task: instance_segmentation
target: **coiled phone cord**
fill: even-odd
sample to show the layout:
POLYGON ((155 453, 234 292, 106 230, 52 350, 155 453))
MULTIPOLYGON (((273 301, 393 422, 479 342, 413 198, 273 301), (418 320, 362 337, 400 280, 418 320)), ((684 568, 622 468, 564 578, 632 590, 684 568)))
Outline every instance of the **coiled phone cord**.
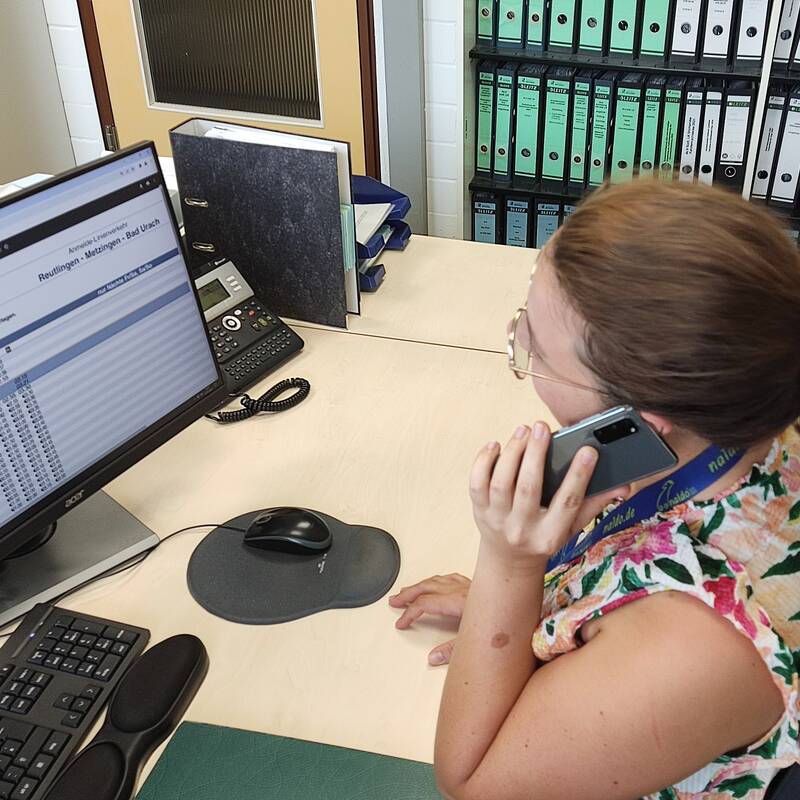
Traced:
POLYGON ((287 410, 297 405, 307 397, 311 387, 309 382, 303 378, 289 378, 279 382, 255 400, 245 394, 240 397, 240 402, 243 408, 235 411, 221 411, 214 415, 205 415, 209 419, 224 424, 245 420, 260 412, 275 413, 287 410), (297 389, 294 393, 283 400, 277 401, 273 399, 291 388, 297 389))

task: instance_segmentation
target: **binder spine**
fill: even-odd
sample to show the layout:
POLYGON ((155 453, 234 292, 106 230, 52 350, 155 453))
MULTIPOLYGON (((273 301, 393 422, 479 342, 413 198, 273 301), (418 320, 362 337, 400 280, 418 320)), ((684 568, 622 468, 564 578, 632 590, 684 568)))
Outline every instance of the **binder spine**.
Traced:
POLYGON ((674 172, 679 138, 681 110, 683 95, 683 90, 678 88, 672 88, 668 86, 665 92, 665 97, 661 139, 659 151, 659 179, 670 181, 674 179, 674 172))
POLYGON ((625 86, 626 81, 618 87, 614 117, 614 128, 610 179, 610 183, 618 183, 627 181, 632 179, 638 141, 641 106, 641 86, 625 86))
POLYGON ((545 32, 547 29, 547 4, 548 0, 528 0, 527 25, 525 48, 533 52, 543 52, 545 43, 545 32))
POLYGON ((697 160, 703 105, 703 89, 698 87, 693 87, 687 91, 686 96, 682 133, 679 181, 690 181, 694 181, 697 160))
POLYGON ((572 106, 572 119, 570 145, 569 188, 576 191, 582 191, 585 185, 586 178, 587 140, 589 118, 591 83, 590 79, 582 77, 576 77, 574 83, 572 106))
POLYGON ((609 53, 614 56, 632 56, 635 50, 635 43, 638 25, 639 0, 613 0, 612 7, 609 53))
POLYGON ((473 217, 473 242, 497 243, 499 239, 499 229, 497 213, 497 199, 495 195, 488 193, 474 193, 472 207, 473 217))
POLYGON ((497 180, 511 180, 512 119, 515 72, 513 64, 498 67, 496 74, 496 91, 494 151, 492 170, 492 177, 497 180))
POLYGON ((720 166, 719 180, 730 187, 741 189, 743 185, 744 164, 747 150, 747 140, 749 133, 750 114, 752 101, 752 86, 746 94, 742 89, 730 86, 725 101, 725 114, 722 131, 719 162, 720 166))
POLYGON ((529 247, 529 234, 530 200, 524 197, 506 196, 505 226, 505 245, 524 247, 529 247))
POLYGON ((601 56, 605 48, 606 31, 609 15, 608 0, 581 0, 580 5, 578 33, 578 54, 601 56))
POLYGON ((516 104, 514 176, 518 178, 535 180, 538 176, 539 143, 541 110, 541 85, 542 79, 540 75, 525 74, 521 71, 517 76, 516 104))
POLYGON ((521 48, 523 44, 523 28, 525 17, 523 0, 499 0, 497 31, 497 47, 502 48, 521 48))
POLYGON ((639 172, 641 177, 651 177, 657 166, 658 136, 659 137, 663 99, 663 87, 659 86, 652 87, 648 86, 645 90, 645 96, 642 119, 642 129, 639 172))
POLYGON ((590 143, 590 159, 588 181, 588 187, 593 188, 601 185, 605 178, 608 150, 608 142, 611 114, 612 84, 609 80, 595 80, 592 105, 592 127, 590 143))
POLYGON ((784 94, 771 93, 768 99, 756 165, 756 169, 751 194, 751 199, 765 201, 773 169, 776 152, 778 148, 786 103, 786 98, 784 94))
POLYGON ((558 228, 560 223, 560 203, 549 200, 536 200, 536 224, 535 247, 540 250, 555 232, 558 228))
POLYGON ((492 156, 493 152, 495 76, 493 68, 487 63, 478 64, 477 109, 476 172, 489 177, 492 171, 492 156))
POLYGON ((707 11, 701 61, 704 66, 726 65, 730 58, 731 33, 734 26, 734 13, 736 6, 736 0, 708 0, 709 4, 707 11))
POLYGON ((785 0, 779 24, 777 38, 774 52, 773 61, 779 64, 789 64, 798 28, 798 18, 800 14, 800 0, 785 0))
POLYGON ((576 17, 577 0, 551 0, 550 19, 550 30, 548 40, 548 50, 557 53, 573 53, 575 49, 576 17))
POLYGON ((714 179, 714 168, 717 156, 717 147, 722 101, 722 91, 714 88, 709 88, 706 92, 703 117, 703 125, 698 174, 699 181, 710 186, 714 179))
POLYGON ((779 154, 769 198, 770 205, 792 210, 796 209, 800 167, 800 90, 795 90, 788 100, 781 139, 779 154))
POLYGON ((546 95, 541 175, 542 181, 557 190, 563 188, 565 173, 567 138, 572 80, 565 73, 569 73, 569 68, 554 71, 558 77, 546 77, 546 95))
POLYGON ((700 25, 700 18, 702 7, 702 0, 676 0, 675 19, 672 35, 671 55, 670 60, 675 62, 692 63, 696 61, 697 55, 698 32, 700 25))
POLYGON ((498 0, 478 0, 476 9, 477 13, 477 23, 476 27, 477 33, 476 40, 478 45, 491 47, 496 45, 497 38, 496 31, 498 4, 498 0))
POLYGON ((735 65, 755 65, 760 63, 763 55, 764 38, 769 4, 769 0, 742 0, 735 60, 735 65))
POLYGON ((655 64, 663 64, 666 60, 667 37, 669 26, 671 5, 670 0, 644 0, 644 6, 642 18, 642 29, 639 55, 640 63, 655 64))

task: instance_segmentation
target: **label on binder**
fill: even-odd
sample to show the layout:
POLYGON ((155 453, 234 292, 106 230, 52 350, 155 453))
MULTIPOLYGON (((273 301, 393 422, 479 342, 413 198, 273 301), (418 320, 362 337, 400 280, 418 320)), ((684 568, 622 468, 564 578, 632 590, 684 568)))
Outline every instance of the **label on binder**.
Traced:
POLYGON ((516 133, 514 171, 516 176, 533 179, 537 178, 537 169, 540 108, 540 88, 541 78, 524 75, 517 75, 517 86, 516 133))
POLYGON ((753 199, 765 200, 780 135, 781 124, 786 103, 786 97, 782 95, 770 95, 768 99, 763 128, 756 165, 751 197, 753 199))
POLYGON ((763 48, 768 6, 768 0, 742 0, 740 23, 736 54, 736 61, 757 62, 761 60, 763 48))
POLYGON ((798 180, 798 172, 800 172, 800 97, 794 96, 790 98, 785 121, 771 197, 771 201, 784 206, 793 206, 797 194, 798 180))
POLYGON ((574 82, 572 121, 572 130, 570 154, 569 181, 584 186, 586 171, 587 136, 588 130, 590 95, 591 85, 590 81, 582 78, 576 78, 574 82))
POLYGON ((563 219, 565 222, 567 218, 576 211, 576 206, 572 204, 565 203, 563 207, 563 219))
POLYGON ((496 202, 476 201, 473 204, 474 234, 474 241, 481 242, 492 243, 496 242, 496 202))
POLYGON ((722 102, 722 92, 714 89, 708 89, 706 93, 700 153, 699 170, 699 182, 710 185, 713 183, 714 167, 716 160, 717 144, 722 102))
POLYGON ((542 178, 548 180, 563 181, 565 170, 565 156, 570 95, 570 81, 549 79, 545 82, 547 87, 546 96, 544 131, 544 138, 542 150, 542 178))
POLYGON ((524 247, 528 247, 528 224, 530 204, 529 201, 519 198, 507 198, 506 203, 506 234, 505 241, 506 245, 524 247))
POLYGON ((498 30, 497 41, 498 47, 522 47, 523 19, 523 0, 500 0, 498 16, 498 30))
POLYGON ((603 182, 605 176, 611 99, 611 87, 604 85, 595 85, 594 94, 590 151, 589 180, 589 186, 593 187, 600 186, 603 182))
POLYGON ((632 179, 639 120, 641 89, 637 88, 621 88, 617 92, 616 110, 614 124, 614 130, 610 182, 617 183, 632 179))
POLYGON ((645 0, 643 18, 640 52, 641 57, 651 60, 664 60, 666 44, 666 36, 669 19, 670 0, 645 0))
POLYGON ((535 244, 536 248, 541 249, 555 232, 558 228, 559 222, 559 203, 538 202, 536 206, 536 239, 535 244))
POLYGON ((491 174, 492 160, 492 142, 494 107, 494 73, 479 68, 477 141, 476 166, 477 173, 491 174))
POLYGON ((632 55, 636 29, 638 0, 613 0, 611 19, 611 34, 609 52, 616 55, 632 55))
POLYGON ((510 159, 512 104, 514 76, 510 74, 504 74, 498 70, 497 77, 495 137, 495 147, 493 167, 493 176, 501 179, 510 177, 510 159))
POLYGON ((730 37, 733 19, 734 0, 709 0, 705 30, 702 58, 714 62, 723 62, 727 61, 730 45, 730 37))
POLYGON ((671 50, 672 56, 685 60, 693 60, 696 56, 697 42, 702 4, 701 0, 676 0, 675 19, 671 50))
POLYGON ((681 108, 682 90, 667 89, 665 93, 664 113, 662 127, 660 155, 659 177, 664 180, 672 180, 675 163, 678 138, 678 127, 681 108))
POLYGON ((579 52, 590 54, 601 54, 603 49, 603 41, 606 21, 607 5, 606 0, 583 0, 580 5, 579 42, 579 52))
POLYGON ((703 91, 692 90, 686 92, 686 101, 684 115, 681 151, 679 181, 693 181, 694 177, 700 131, 700 122, 702 113, 703 91))
POLYGON ((477 42, 481 45, 492 46, 495 42, 495 15, 494 13, 497 0, 478 0, 477 9, 477 42))
POLYGON ((784 64, 788 64, 797 30, 798 24, 798 13, 800 9, 800 0, 784 0, 783 8, 779 24, 777 38, 774 53, 774 62, 784 64))
POLYGON ((648 87, 645 91, 645 98, 643 110, 642 132, 640 156, 640 172, 642 176, 649 176, 657 166, 656 161, 660 115, 663 96, 663 89, 659 87, 648 87))
POLYGON ((545 0, 529 0, 528 21, 526 43, 526 47, 535 51, 542 51, 544 47, 545 19, 545 0))

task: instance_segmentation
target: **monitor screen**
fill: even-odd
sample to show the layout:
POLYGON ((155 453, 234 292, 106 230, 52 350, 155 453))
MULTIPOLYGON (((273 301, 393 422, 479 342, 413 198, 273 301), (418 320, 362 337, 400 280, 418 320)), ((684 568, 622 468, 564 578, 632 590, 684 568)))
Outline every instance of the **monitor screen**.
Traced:
POLYGON ((0 530, 1 537, 92 473, 221 385, 196 294, 182 252, 155 153, 148 144, 79 171, 0 205, 0 530))

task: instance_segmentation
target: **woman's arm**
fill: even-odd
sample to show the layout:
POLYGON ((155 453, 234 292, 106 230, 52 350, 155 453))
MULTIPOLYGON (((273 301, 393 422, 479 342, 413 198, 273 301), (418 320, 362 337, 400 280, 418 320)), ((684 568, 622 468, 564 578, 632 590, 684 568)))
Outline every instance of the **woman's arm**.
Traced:
POLYGON ((570 522, 582 500, 594 463, 575 463, 549 510, 538 508, 543 460, 548 438, 513 439, 500 456, 496 446, 479 454, 471 479, 471 492, 481 539, 479 557, 444 690, 437 731, 435 757, 437 779, 444 794, 457 800, 541 800, 564 797, 573 800, 622 800, 662 789, 699 769, 721 753, 757 740, 783 713, 781 697, 755 647, 728 622, 696 599, 671 593, 649 597, 620 608, 598 622, 588 645, 537 669, 531 646, 532 632, 540 617, 545 555, 558 549, 573 531, 570 522))

